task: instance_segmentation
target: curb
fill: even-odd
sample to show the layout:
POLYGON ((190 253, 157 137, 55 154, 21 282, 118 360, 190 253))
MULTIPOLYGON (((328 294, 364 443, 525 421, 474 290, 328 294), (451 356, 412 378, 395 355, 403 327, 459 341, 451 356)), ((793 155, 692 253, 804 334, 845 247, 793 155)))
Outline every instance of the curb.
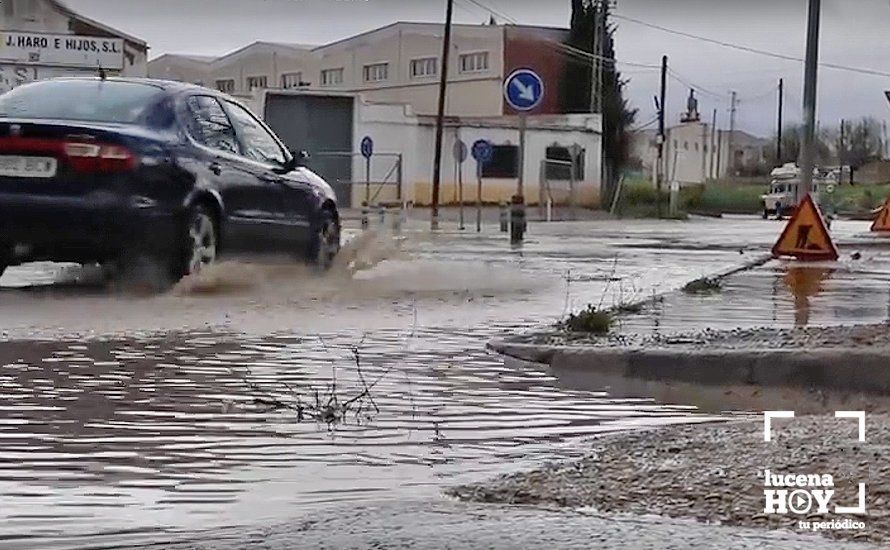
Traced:
POLYGON ((781 386, 851 391, 890 395, 890 369, 886 368, 889 350, 881 348, 866 352, 849 348, 784 349, 766 350, 726 350, 722 351, 685 349, 597 348, 520 344, 497 340, 488 344, 489 349, 506 356, 524 361, 548 364, 557 368, 581 369, 592 374, 614 375, 652 381, 677 381, 713 386, 736 384, 771 387, 781 386))

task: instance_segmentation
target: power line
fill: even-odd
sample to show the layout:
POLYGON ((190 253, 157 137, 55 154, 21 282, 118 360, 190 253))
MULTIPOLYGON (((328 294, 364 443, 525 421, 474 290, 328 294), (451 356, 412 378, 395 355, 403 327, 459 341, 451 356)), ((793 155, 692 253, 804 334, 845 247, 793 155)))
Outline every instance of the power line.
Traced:
POLYGON ((634 133, 642 131, 653 125, 659 121, 659 118, 657 114, 655 117, 646 123, 635 127, 629 130, 629 132, 634 133))
MULTIPOLYGON (((629 66, 657 70, 661 67, 657 65, 651 65, 640 63, 621 61, 612 58, 591 53, 554 40, 546 40, 569 53, 575 54, 591 61, 596 60, 621 64, 629 66)), ((463 2, 472 4, 486 11, 491 15, 498 17, 512 24, 520 24, 517 20, 507 15, 492 8, 480 0, 460 0, 463 2)))
POLYGON ((497 11, 481 2, 480 0, 461 0, 463 1, 471 3, 493 15, 513 24, 518 24, 518 21, 507 15, 497 11))
POLYGON ((668 74, 677 81, 684 85, 697 91, 716 98, 721 99, 725 99, 728 94, 722 94, 708 90, 708 89, 690 82, 681 77, 677 72, 672 69, 668 69, 668 74))
POLYGON ((599 60, 604 62, 654 70, 660 70, 660 67, 656 65, 645 64, 636 62, 620 61, 614 58, 599 55, 579 49, 555 40, 549 39, 545 41, 552 46, 562 50, 566 53, 587 61, 599 60))
MULTIPOLYGON (((721 46, 732 49, 779 59, 801 63, 805 61, 803 58, 790 55, 773 52, 752 47, 697 35, 665 27, 633 18, 616 14, 610 15, 617 19, 626 21, 664 32, 721 46)), ((890 72, 879 71, 874 69, 854 67, 831 63, 821 62, 820 66, 833 69, 875 76, 890 77, 890 72)))

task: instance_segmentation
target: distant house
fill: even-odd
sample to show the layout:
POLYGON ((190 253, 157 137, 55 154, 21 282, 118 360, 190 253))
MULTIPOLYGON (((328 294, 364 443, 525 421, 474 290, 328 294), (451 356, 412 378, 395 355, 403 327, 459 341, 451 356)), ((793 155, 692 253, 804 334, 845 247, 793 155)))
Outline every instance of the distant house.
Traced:
MULTIPOLYGON (((766 152, 770 144, 769 140, 757 137, 739 130, 732 133, 722 130, 713 132, 710 124, 695 121, 680 124, 667 129, 664 150, 665 182, 677 181, 683 184, 700 184, 710 180, 751 174, 764 169, 767 164, 766 152)), ((657 131, 648 130, 635 133, 631 141, 631 156, 638 160, 647 178, 655 179, 657 160, 657 131)))

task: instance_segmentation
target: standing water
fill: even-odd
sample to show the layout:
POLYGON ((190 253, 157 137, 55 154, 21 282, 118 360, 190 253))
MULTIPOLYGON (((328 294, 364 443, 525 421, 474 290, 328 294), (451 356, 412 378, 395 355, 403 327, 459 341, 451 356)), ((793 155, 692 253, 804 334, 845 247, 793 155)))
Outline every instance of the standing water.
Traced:
POLYGON ((0 542, 12 548, 80 547, 90 544, 134 544, 177 533, 221 527, 265 525, 285 521, 296 511, 347 501, 354 502, 440 494, 441 488, 584 453, 578 439, 608 432, 683 422, 714 420, 685 406, 658 404, 647 398, 616 398, 603 391, 579 391, 563 387, 545 366, 505 360, 484 350, 487 340, 550 323, 572 308, 648 296, 739 263, 739 247, 762 248, 761 225, 748 221, 730 231, 712 221, 687 224, 627 224, 618 236, 606 223, 539 226, 522 249, 510 249, 501 236, 410 233, 394 247, 389 240, 357 239, 345 254, 340 271, 319 279, 289 266, 224 265, 178 287, 170 295, 148 298, 109 295, 85 284, 34 286, 70 273, 51 265, 11 270, 3 283, 28 289, 0 292, 0 320, 12 341, 0 346, 0 441, 0 542), (299 410, 333 398, 361 404, 333 422, 300 416, 299 410), (701 248, 700 233, 710 225, 737 239, 731 247, 701 248))

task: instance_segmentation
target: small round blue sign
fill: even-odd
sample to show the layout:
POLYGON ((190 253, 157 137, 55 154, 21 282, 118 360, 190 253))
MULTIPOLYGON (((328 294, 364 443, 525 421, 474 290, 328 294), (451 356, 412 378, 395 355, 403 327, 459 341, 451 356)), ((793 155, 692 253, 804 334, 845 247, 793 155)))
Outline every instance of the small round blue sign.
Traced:
POLYGON ((472 147, 472 157, 478 162, 484 164, 490 162, 493 156, 493 149, 492 144, 487 140, 482 139, 475 141, 472 147))
POLYGON ((373 140, 369 135, 363 138, 361 145, 361 154, 367 159, 372 158, 374 151, 374 144, 373 140))
POLYGON ((544 93, 545 89, 543 79, 535 72, 529 69, 521 69, 514 72, 505 80, 504 89, 504 95, 508 105, 515 110, 524 112, 532 110, 540 105, 544 97, 544 93))

